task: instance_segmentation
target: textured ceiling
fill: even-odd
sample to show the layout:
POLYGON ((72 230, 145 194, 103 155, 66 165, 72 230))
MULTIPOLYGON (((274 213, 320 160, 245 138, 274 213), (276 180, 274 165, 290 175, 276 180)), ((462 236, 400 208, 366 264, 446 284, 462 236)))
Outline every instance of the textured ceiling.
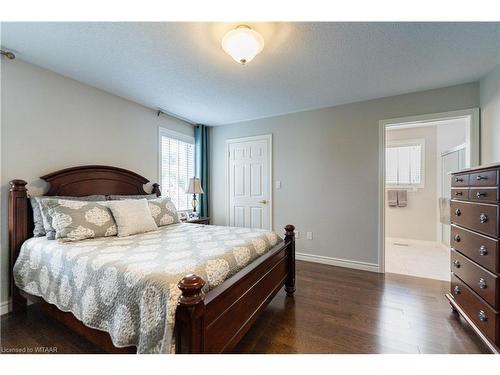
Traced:
POLYGON ((159 108, 192 122, 217 125, 434 88, 473 81, 482 77, 500 63, 500 23, 249 23, 265 37, 266 45, 262 53, 246 66, 239 65, 223 52, 220 42, 224 33, 238 24, 208 23, 2 23, 1 46, 14 50, 19 58, 153 108, 159 108))

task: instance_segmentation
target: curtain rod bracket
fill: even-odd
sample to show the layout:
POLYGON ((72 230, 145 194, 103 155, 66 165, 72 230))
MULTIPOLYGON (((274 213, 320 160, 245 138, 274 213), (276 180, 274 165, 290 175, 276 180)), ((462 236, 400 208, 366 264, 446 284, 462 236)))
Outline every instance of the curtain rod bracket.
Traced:
POLYGON ((16 57, 14 53, 3 49, 0 50, 0 55, 4 56, 8 59, 10 60, 14 60, 16 57))

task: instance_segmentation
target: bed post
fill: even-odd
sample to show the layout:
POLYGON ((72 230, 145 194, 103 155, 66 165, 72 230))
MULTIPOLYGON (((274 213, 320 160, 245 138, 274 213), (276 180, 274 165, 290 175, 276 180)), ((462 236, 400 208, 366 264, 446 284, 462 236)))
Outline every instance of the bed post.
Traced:
POLYGON ((205 307, 204 298, 204 293, 202 289, 206 283, 201 277, 191 274, 184 277, 178 284, 178 286, 182 293, 177 306, 175 327, 176 333, 176 353, 186 354, 193 353, 203 353, 204 320, 205 307))
POLYGON ((19 290, 14 282, 14 278, 12 273, 14 264, 17 259, 22 243, 29 238, 29 232, 28 198, 26 186, 27 182, 22 180, 10 180, 8 216, 10 263, 10 285, 12 301, 12 310, 15 315, 26 312, 27 302, 26 298, 21 295, 19 290))
POLYGON ((150 193, 155 194, 156 194, 157 197, 160 197, 161 196, 160 185, 158 183, 154 183, 152 186, 152 192, 150 193))
POLYGON ((288 273, 285 285, 285 289, 287 296, 292 297, 296 289, 295 286, 295 236, 294 229, 295 229, 294 225, 289 224, 285 226, 285 241, 287 244, 287 251, 288 273))

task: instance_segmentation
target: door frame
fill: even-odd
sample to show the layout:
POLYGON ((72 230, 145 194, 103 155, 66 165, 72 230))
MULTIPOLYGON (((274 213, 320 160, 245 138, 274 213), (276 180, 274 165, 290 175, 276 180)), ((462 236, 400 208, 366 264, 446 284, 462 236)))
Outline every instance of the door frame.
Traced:
POLYGON ((227 226, 229 226, 230 220, 230 198, 229 194, 230 190, 229 164, 230 148, 230 144, 236 143, 260 140, 264 140, 268 141, 269 147, 269 193, 269 216, 270 230, 274 230, 273 213, 273 142, 273 133, 269 134, 265 134, 253 136, 226 139, 225 162, 225 177, 226 181, 225 188, 225 193, 226 217, 225 221, 227 226))
MULTIPOLYGON (((467 143, 463 143, 463 144, 457 146, 450 149, 443 151, 440 155, 436 155, 440 158, 441 170, 441 174, 438 178, 442 179, 443 164, 443 157, 445 156, 461 150, 464 149, 468 150, 467 149, 467 143)), ((439 219, 440 215, 439 211, 438 209, 437 216, 437 233, 437 241, 440 245, 444 245, 443 242, 443 235, 442 224, 439 219)), ((438 195, 439 193, 441 197, 442 196, 443 190, 443 184, 441 179, 439 186, 441 191, 438 191, 438 195)))
POLYGON ((379 174, 378 195, 379 193, 378 206, 378 265, 379 273, 385 273, 385 148, 386 144, 385 139, 385 130, 392 125, 408 124, 408 126, 426 122, 464 118, 469 118, 470 124, 466 137, 466 143, 471 144, 465 157, 469 162, 470 166, 476 166, 480 164, 480 129, 479 108, 471 108, 469 109, 427 114, 379 120, 379 164, 378 168, 379 174))

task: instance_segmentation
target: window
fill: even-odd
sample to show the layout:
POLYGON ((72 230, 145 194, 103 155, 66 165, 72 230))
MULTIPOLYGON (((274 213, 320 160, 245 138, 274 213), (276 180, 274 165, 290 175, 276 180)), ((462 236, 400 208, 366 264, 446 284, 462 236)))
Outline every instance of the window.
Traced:
POLYGON ((190 196, 185 193, 188 186, 189 178, 194 177, 194 138, 183 134, 160 128, 160 176, 162 195, 170 197, 178 210, 188 210, 192 208, 190 196))
POLYGON ((423 138, 417 140, 389 141, 386 148, 386 186, 393 187, 410 187, 423 188, 424 184, 424 162, 425 142, 423 138))

